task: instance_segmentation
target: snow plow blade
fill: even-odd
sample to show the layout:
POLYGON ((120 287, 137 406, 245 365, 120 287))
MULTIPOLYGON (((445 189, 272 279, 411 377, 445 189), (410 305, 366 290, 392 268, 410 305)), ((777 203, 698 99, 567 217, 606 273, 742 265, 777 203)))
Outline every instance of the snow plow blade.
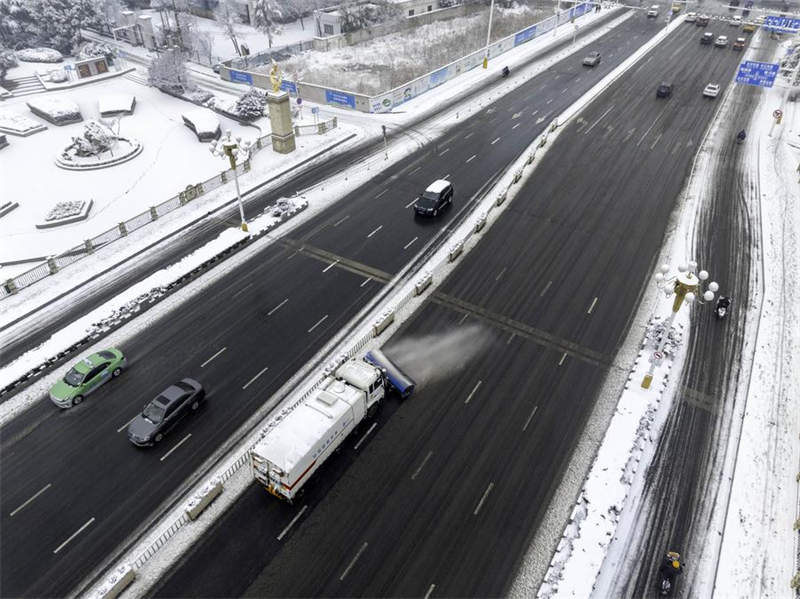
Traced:
POLYGON ((365 357, 366 361, 384 371, 387 379, 392 388, 398 392, 403 399, 411 395, 415 389, 416 383, 395 364, 379 349, 375 349, 368 352, 365 357))

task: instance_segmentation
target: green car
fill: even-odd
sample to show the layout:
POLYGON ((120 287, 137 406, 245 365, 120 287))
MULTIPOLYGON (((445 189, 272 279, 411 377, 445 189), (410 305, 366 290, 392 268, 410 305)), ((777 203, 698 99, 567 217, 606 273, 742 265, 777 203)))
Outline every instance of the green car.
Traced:
POLYGON ((80 404, 85 397, 113 377, 117 377, 127 365, 127 360, 119 349, 110 348, 90 355, 73 366, 63 379, 59 380, 50 390, 50 398, 58 407, 67 408, 80 404))

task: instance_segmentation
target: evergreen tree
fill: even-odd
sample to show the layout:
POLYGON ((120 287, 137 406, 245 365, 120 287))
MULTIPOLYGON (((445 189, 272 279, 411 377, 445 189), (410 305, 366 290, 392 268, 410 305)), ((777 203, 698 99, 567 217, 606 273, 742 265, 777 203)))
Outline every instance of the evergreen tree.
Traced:
POLYGON ((267 102, 266 95, 255 88, 252 87, 238 98, 236 105, 236 111, 237 115, 247 120, 254 120, 263 115, 264 108, 267 102))
POLYGON ((39 40, 42 45, 54 48, 65 54, 69 54, 82 42, 81 27, 99 27, 101 22, 99 1, 95 0, 35 0, 31 6, 31 11, 37 30, 39 40))
POLYGON ((23 4, 22 0, 0 0, 0 46, 13 50, 25 45, 30 36, 32 28, 32 18, 26 4, 23 4))

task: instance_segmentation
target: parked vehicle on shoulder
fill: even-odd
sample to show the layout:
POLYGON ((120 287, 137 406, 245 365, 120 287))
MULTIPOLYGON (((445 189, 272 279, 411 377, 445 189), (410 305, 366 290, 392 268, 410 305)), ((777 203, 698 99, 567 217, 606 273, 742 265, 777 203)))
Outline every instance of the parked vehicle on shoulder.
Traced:
POLYGON ((715 42, 715 46, 722 47, 723 47, 727 46, 728 42, 728 37, 724 35, 721 35, 716 38, 715 42))
POLYGON ((733 50, 735 50, 740 51, 744 49, 746 44, 746 39, 742 37, 738 38, 737 38, 733 45, 733 50))
POLYGON ((583 66, 595 66, 601 62, 601 56, 599 52, 591 52, 585 56, 582 62, 583 66))
POLYGON ((95 391, 110 379, 118 377, 127 365, 127 361, 121 351, 112 347, 92 354, 84 358, 73 366, 50 390, 49 394, 51 401, 61 408, 68 408, 79 405, 87 395, 95 391))
POLYGON ((705 88, 703 92, 703 97, 711 98, 715 98, 718 96, 720 89, 720 85, 716 84, 708 84, 705 88))
POLYGON ((674 85, 670 82, 662 82, 658 87, 656 91, 656 96, 659 98, 665 98, 670 96, 673 90, 674 85))
POLYGON ((454 188, 447 180, 437 180, 432 183, 423 193, 418 199, 415 204, 415 215, 423 215, 436 217, 443 208, 451 204, 454 196, 454 188))
POLYGON ((714 41, 715 37, 713 33, 711 32, 706 32, 701 36, 700 40, 700 44, 712 44, 714 41))
POLYGON ((128 439, 137 446, 151 446, 160 442, 162 438, 189 414, 197 410, 205 398, 205 392, 201 384, 194 379, 186 378, 170 386, 149 403, 145 405, 143 410, 128 426, 128 439))

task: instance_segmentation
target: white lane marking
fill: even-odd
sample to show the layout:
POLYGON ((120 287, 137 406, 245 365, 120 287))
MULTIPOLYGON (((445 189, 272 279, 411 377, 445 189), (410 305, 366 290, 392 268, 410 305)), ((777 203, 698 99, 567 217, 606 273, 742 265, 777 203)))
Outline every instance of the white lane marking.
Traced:
POLYGON ((663 114, 663 110, 656 118, 644 134, 637 144, 637 147, 643 142, 645 138, 652 129, 663 114))
POLYGON ((250 283, 240 290, 235 293, 232 297, 232 299, 237 297, 239 295, 245 291, 254 284, 250 283))
POLYGON ((249 381, 244 385, 242 389, 244 390, 246 389, 257 379, 265 372, 268 370, 268 367, 265 367, 249 381))
POLYGON ((347 215, 341 219, 332 226, 335 227, 347 220, 350 216, 351 215, 347 215))
POLYGON ((421 166, 419 166, 417 167, 409 173, 409 175, 413 174, 419 170, 420 170, 421 166))
POLYGON ((521 123, 518 123, 511 128, 514 129, 515 129, 520 126, 521 123))
POLYGON ((563 363, 568 354, 564 353, 561 358, 558 364, 559 368, 563 363))
POLYGON ((415 204, 417 201, 417 199, 415 199, 404 207, 406 208, 406 209, 411 206, 415 204))
POLYGON ((532 113, 531 112, 531 116, 535 116, 539 111, 538 109, 532 113))
POLYGON ((463 138, 466 139, 467 139, 473 135, 474 135, 474 132, 472 132, 470 133, 463 138))
POLYGON ((357 450, 360 446, 367 438, 373 431, 376 427, 377 423, 373 422, 371 426, 357 443, 355 444, 354 449, 357 450))
POLYGON ((432 584, 424 597, 424 599, 428 599, 432 596, 431 595, 435 588, 435 584, 432 584))
POLYGON ((526 422, 523 428, 523 433, 527 428, 527 427, 538 409, 538 406, 535 406, 529 417, 526 422))
POLYGON ((613 109, 615 105, 612 105, 609 109, 598 118, 584 133, 584 134, 588 134, 589 130, 590 131, 613 109))
POLYGON ((551 99, 547 101, 546 104, 549 105, 553 100, 551 99))
POLYGON ((309 507, 306 505, 304 505, 297 514, 290 522, 282 532, 278 535, 277 540, 281 540, 307 509, 309 507))
POLYGON ((287 298, 269 312, 268 311, 268 316, 270 316, 288 302, 288 298, 287 298))
POLYGON ((664 134, 659 134, 656 138, 652 145, 650 147, 651 151, 655 147, 662 136, 664 134))
POLYGON ((185 437, 171 449, 163 456, 160 459, 160 461, 164 461, 167 457, 177 449, 193 435, 190 433, 185 437))
POLYGON ((467 163, 471 162, 472 160, 476 158, 476 155, 473 155, 473 156, 469 158, 466 162, 467 163))
POLYGON ((564 88, 562 91, 562 94, 566 92, 568 88, 564 88))
POLYGON ((347 575, 353 567, 365 549, 366 549, 369 543, 365 542, 360 549, 352 561, 340 577, 340 581, 343 581, 347 575))
POLYGON ((547 85, 546 83, 540 87, 540 90, 545 88, 547 85))
POLYGON ((404 250, 411 246, 418 238, 419 237, 416 237, 409 242, 409 243, 404 246, 404 250))
POLYGON ((315 324, 312 328, 308 330, 308 333, 310 333, 318 326, 327 319, 329 315, 325 315, 322 319, 315 324))
POLYGON ((442 179, 447 180, 449 180, 450 174, 449 172, 448 174, 447 174, 443 177, 442 178, 442 179))
POLYGON ((380 198, 380 197, 389 191, 389 189, 387 188, 378 194, 375 198, 376 199, 380 198))
POLYGON ((449 149, 451 148, 448 148, 446 149, 438 155, 442 156, 451 150, 449 149))
POLYGON ((200 365, 202 369, 204 367, 217 357, 224 352, 228 348, 224 347, 216 353, 210 358, 200 365))
POLYGON ((126 428, 135 420, 138 415, 138 414, 129 420, 129 421, 116 431, 118 433, 119 433, 126 428))
POLYGON ((549 281, 543 290, 540 294, 540 297, 543 297, 546 293, 552 284, 554 282, 552 281, 553 280, 549 281))
POLYGON ((72 535, 64 542, 55 549, 53 553, 56 554, 63 548, 72 540, 95 521, 95 519, 93 516, 88 522, 84 524, 81 528, 72 535))
POLYGON ((579 77, 575 79, 575 81, 576 83, 580 81, 581 78, 579 77))
POLYGON ((479 380, 465 401, 465 404, 468 404, 481 385, 483 381, 479 380))
POLYGON ((322 271, 324 273, 326 272, 332 268, 337 264, 338 264, 339 260, 337 259, 322 271))
POLYGON ((415 480, 422 470, 434 452, 430 451, 428 453, 420 465, 411 477, 411 481, 415 480))
POLYGON ((372 279, 373 278, 369 277, 359 286, 362 287, 363 287, 369 283, 372 279))
POLYGON ((504 267, 500 272, 495 279, 495 281, 499 281, 507 269, 507 267, 504 267))
POLYGON ((500 142, 501 137, 496 138, 492 143, 491 141, 491 145, 493 145, 497 143, 499 140, 500 142))
POLYGON ((368 238, 370 238, 376 233, 380 230, 382 229, 383 225, 381 225, 370 233, 368 236, 368 238))
POLYGON ((561 74, 557 74, 555 77, 555 79, 556 81, 559 77, 560 79, 561 74))
POLYGON ((490 483, 487 488, 484 494, 474 512, 474 515, 477 516, 481 508, 488 496, 492 489, 493 489, 494 483, 490 483))
POLYGON ((287 258, 288 261, 290 259, 299 253, 301 253, 302 252, 304 248, 300 247, 302 248, 299 249, 288 257, 287 258))
POLYGON ((12 512, 11 512, 10 516, 12 517, 21 510, 33 501, 40 495, 50 488, 53 484, 48 484, 12 512))
POLYGON ((595 297, 587 313, 587 314, 591 314, 592 311, 596 304, 598 300, 598 297, 595 297))
POLYGON ((516 334, 514 333, 512 333, 509 337, 506 343, 506 344, 510 344, 513 339, 515 338, 516 334))
POLYGON ((468 315, 469 314, 465 313, 458 323, 459 325, 461 324, 467 319, 468 315))

